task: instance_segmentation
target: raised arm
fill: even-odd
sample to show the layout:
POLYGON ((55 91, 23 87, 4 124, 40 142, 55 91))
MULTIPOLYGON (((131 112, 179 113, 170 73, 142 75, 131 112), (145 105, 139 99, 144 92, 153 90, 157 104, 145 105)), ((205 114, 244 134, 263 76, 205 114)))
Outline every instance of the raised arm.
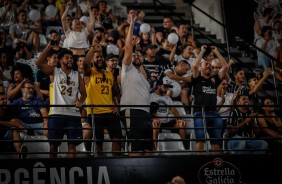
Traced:
POLYGON ((134 23, 134 19, 131 13, 130 16, 130 24, 128 32, 126 36, 125 45, 124 56, 123 60, 123 64, 128 65, 128 67, 131 63, 132 61, 133 45, 132 47, 133 33, 134 23))
POLYGON ((61 21, 64 32, 66 32, 68 30, 69 26, 65 21, 65 19, 67 16, 69 12, 70 8, 72 4, 72 2, 70 1, 66 3, 68 4, 67 5, 65 10, 63 14, 62 13, 61 21))
POLYGON ((50 45, 50 42, 43 51, 35 62, 35 63, 37 66, 42 72, 43 73, 48 76, 53 75, 54 69, 53 67, 48 65, 46 61, 47 55, 47 53, 51 50, 53 46, 50 45))
POLYGON ((264 82, 268 77, 270 74, 271 76, 272 69, 270 68, 268 68, 264 71, 263 76, 258 82, 255 86, 254 88, 249 91, 249 95, 251 95, 258 92, 261 88, 264 82))
POLYGON ((90 18, 90 22, 88 26, 87 27, 89 33, 91 34, 93 31, 93 29, 95 25, 95 16, 93 10, 91 8, 92 3, 91 5, 91 3, 87 1, 87 9, 89 13, 90 18))
POLYGON ((228 65, 226 61, 218 50, 217 47, 213 46, 211 48, 212 51, 217 57, 218 58, 221 65, 222 66, 218 73, 220 79, 224 79, 223 78, 226 74, 228 70, 228 65))
POLYGON ((193 63, 192 70, 192 75, 195 79, 196 78, 199 76, 199 66, 204 53, 205 53, 207 47, 206 45, 202 45, 201 47, 201 51, 200 52, 193 63))

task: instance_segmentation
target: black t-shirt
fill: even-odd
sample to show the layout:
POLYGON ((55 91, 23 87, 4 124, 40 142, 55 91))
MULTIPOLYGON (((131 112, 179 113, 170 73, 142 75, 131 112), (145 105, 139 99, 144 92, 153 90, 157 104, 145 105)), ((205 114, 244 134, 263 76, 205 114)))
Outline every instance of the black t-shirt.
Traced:
POLYGON ((221 79, 217 76, 213 76, 207 79, 203 78, 205 77, 200 76, 196 78, 191 77, 191 82, 193 89, 193 94, 195 99, 194 104, 195 106, 194 111, 201 111, 201 107, 204 106, 208 106, 206 107, 205 107, 205 111, 210 110, 216 110, 217 97, 217 88, 220 84, 221 83, 221 79))

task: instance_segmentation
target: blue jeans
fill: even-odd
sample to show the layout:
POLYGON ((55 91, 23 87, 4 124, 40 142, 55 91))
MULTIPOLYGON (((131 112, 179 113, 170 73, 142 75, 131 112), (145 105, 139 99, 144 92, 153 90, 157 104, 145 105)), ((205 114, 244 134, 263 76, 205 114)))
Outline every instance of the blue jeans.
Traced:
POLYGON ((205 111, 205 124, 202 114, 202 112, 198 111, 194 113, 194 118, 195 136, 198 142, 204 142, 205 140, 205 135, 204 126, 205 126, 211 140, 210 139, 211 144, 216 144, 221 145, 222 143, 221 139, 222 137, 223 120, 217 111, 205 111))
POLYGON ((253 139, 249 140, 245 139, 248 137, 238 136, 240 135, 236 135, 232 137, 233 139, 228 140, 227 145, 228 149, 231 150, 231 153, 243 154, 252 151, 254 153, 258 153, 262 154, 265 153, 268 148, 268 144, 266 141, 262 140, 255 140, 253 139), (238 138, 242 138, 242 140, 238 140, 238 138), (249 151, 248 150, 249 148, 249 151))

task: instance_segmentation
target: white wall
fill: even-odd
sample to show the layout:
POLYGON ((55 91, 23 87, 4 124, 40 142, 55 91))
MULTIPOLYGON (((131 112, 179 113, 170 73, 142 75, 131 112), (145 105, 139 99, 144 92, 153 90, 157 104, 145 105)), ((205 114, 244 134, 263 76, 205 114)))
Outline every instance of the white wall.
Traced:
MULTIPOLYGON (((194 8, 192 8, 192 11, 194 15, 194 19, 195 23, 200 25, 201 27, 205 27, 206 29, 206 31, 210 31, 212 34, 216 34, 218 39, 221 39, 221 42, 224 42, 225 40, 223 27, 216 22, 206 16, 206 15, 194 8)), ((196 6, 220 22, 223 23, 222 16, 223 12, 222 11, 220 0, 195 0, 194 5, 196 6)))

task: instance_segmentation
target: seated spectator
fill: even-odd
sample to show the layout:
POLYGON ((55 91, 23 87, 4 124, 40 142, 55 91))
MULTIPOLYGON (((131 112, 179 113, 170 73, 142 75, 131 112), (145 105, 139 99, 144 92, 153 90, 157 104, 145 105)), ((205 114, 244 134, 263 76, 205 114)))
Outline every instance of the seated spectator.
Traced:
POLYGON ((39 26, 34 24, 33 25, 29 25, 29 24, 27 21, 27 13, 25 10, 21 10, 17 15, 17 17, 18 23, 14 24, 10 27, 9 33, 12 41, 13 41, 13 46, 15 47, 17 43, 22 42, 20 43, 24 43, 30 48, 27 48, 31 51, 38 52, 40 51, 40 42, 39 35, 42 31, 42 27, 39 26))
POLYGON ((135 20, 133 32, 133 35, 138 36, 139 36, 140 32, 140 27, 143 22, 143 21, 145 14, 142 10, 139 15, 137 15, 137 11, 134 9, 129 9, 127 16, 127 21, 129 24, 129 18, 131 14, 133 16, 135 20))
POLYGON ((13 64, 10 58, 9 59, 9 55, 5 52, 2 52, 0 55, 0 79, 3 81, 7 81, 8 83, 9 85, 9 83, 12 79, 11 73, 13 68, 11 65, 13 64))
POLYGON ((114 28, 113 23, 117 22, 116 21, 116 17, 113 15, 112 10, 113 9, 108 9, 108 5, 107 1, 103 0, 100 0, 97 4, 97 5, 99 12, 100 19, 103 26, 105 30, 105 32, 111 32, 114 28))
POLYGON ((26 145, 24 145, 20 142, 21 138, 20 135, 20 131, 13 128, 24 129, 24 127, 17 118, 14 118, 15 113, 12 112, 11 109, 6 106, 7 104, 7 99, 5 93, 4 88, 0 88, 0 140, 1 138, 0 147, 0 152, 8 152, 15 151, 19 154, 19 158, 23 158, 24 154, 23 153, 28 151, 26 145), (7 142, 4 141, 7 140, 7 142))
MULTIPOLYGON (((268 54, 275 58, 276 58, 277 54, 277 47, 278 47, 277 43, 272 35, 272 30, 271 26, 263 26, 261 30, 261 38, 257 39, 256 43, 255 44, 257 47, 261 49, 268 54)), ((258 65, 258 67, 262 67, 264 70, 272 66, 272 58, 271 58, 262 52, 261 51, 257 51, 258 65)))
MULTIPOLYGON (((171 97, 170 97, 166 95, 167 91, 167 88, 172 88, 173 86, 169 84, 164 84, 162 79, 158 80, 156 88, 154 92, 150 94, 150 103, 155 102, 159 104, 159 107, 153 118, 152 122, 153 130, 153 139, 157 139, 158 138, 158 134, 161 133, 163 129, 165 129, 169 130, 174 133, 179 133, 180 137, 183 139, 187 138, 186 137, 185 122, 181 116, 180 115, 176 107, 164 107, 166 106, 170 106, 174 105, 173 101, 172 101, 171 97), (172 113, 176 118, 176 120, 174 119, 169 118, 169 111, 173 112, 172 113)), ((157 142, 154 142, 155 148, 156 150, 157 146, 157 142)))
POLYGON ((186 110, 187 112, 189 111, 187 106, 190 104, 189 99, 189 95, 191 95, 191 88, 189 89, 190 86, 187 84, 191 82, 191 75, 187 76, 187 73, 191 70, 191 66, 189 64, 186 60, 181 60, 183 61, 179 61, 175 67, 173 69, 169 69, 164 72, 166 77, 165 78, 168 84, 171 84, 175 82, 180 84, 181 88, 180 95, 179 93, 176 97, 176 94, 172 94, 171 96, 175 97, 172 99, 176 99, 180 98, 180 100, 182 103, 182 104, 186 106, 186 110))
MULTIPOLYGON (((16 66, 13 68, 12 75, 12 80, 9 85, 7 91, 7 96, 9 101, 11 102, 15 99, 23 97, 22 96, 21 90, 22 84, 28 80, 33 80, 33 77, 32 70, 24 65, 20 65, 22 66, 16 66)), ((37 93, 39 98, 43 98, 40 92, 38 93, 37 93)), ((39 91, 39 88, 38 89, 39 91)))
POLYGON ((248 80, 249 94, 249 98, 252 106, 254 104, 253 111, 257 112, 258 110, 257 104, 260 104, 261 102, 261 98, 258 94, 257 91, 258 93, 261 89, 263 84, 266 80, 271 74, 272 72, 271 68, 267 68, 263 73, 263 75, 261 79, 259 79, 256 75, 252 75, 248 80))
POLYGON ((27 80, 22 84, 21 89, 22 97, 14 100, 12 104, 14 107, 13 111, 18 117, 21 122, 27 130, 28 134, 35 135, 43 135, 47 136, 47 130, 43 130, 43 128, 47 128, 48 121, 47 117, 48 113, 45 102, 41 99, 37 97, 34 97, 35 87, 35 86, 32 81, 27 80))
POLYGON ((240 92, 241 91, 249 91, 248 87, 246 80, 245 73, 243 69, 244 68, 234 68, 233 79, 229 82, 227 90, 230 93, 235 93, 236 91, 240 92))
POLYGON ((232 109, 232 106, 236 97, 238 93, 238 92, 233 93, 229 93, 227 92, 227 88, 228 84, 226 79, 224 78, 219 86, 218 85, 217 92, 217 109, 216 109, 219 113, 223 120, 224 127, 224 129, 227 124, 228 119, 232 109))
POLYGON ((226 130, 228 134, 228 138, 227 144, 228 150, 235 154, 246 153, 250 152, 255 153, 260 153, 262 154, 266 152, 268 148, 268 145, 266 141, 258 139, 252 139, 255 137, 259 136, 259 128, 255 121, 257 114, 250 111, 249 108, 250 103, 247 92, 246 94, 238 94, 235 100, 236 105, 230 114, 230 118, 227 125, 226 130))
POLYGON ((276 112, 275 111, 274 103, 270 98, 266 98, 262 100, 262 104, 261 111, 258 115, 258 125, 259 125, 261 129, 261 133, 260 137, 263 138, 267 138, 265 139, 268 143, 268 148, 270 153, 281 153, 282 151, 282 122, 281 117, 278 117, 276 112))
MULTIPOLYGON (((174 66, 175 65, 180 61, 185 60, 191 65, 189 66, 192 66, 194 61, 196 58, 196 56, 193 50, 194 50, 194 48, 191 42, 189 42, 184 44, 183 44, 181 48, 181 54, 177 55, 175 55, 175 53, 176 49, 173 50, 171 54, 172 57, 173 55, 173 58, 169 59, 173 62, 175 62, 174 66)), ((191 70, 190 72, 192 72, 191 70)))
POLYGON ((178 48, 177 46, 177 53, 178 55, 180 50, 181 52, 181 47, 183 44, 187 44, 189 42, 191 43, 193 47, 193 51, 197 54, 199 53, 199 48, 198 50, 197 45, 193 37, 189 34, 188 25, 186 23, 182 22, 179 25, 178 23, 177 29, 177 33, 179 37, 179 40, 177 44, 178 48))
POLYGON ((161 44, 163 39, 166 39, 168 35, 172 32, 176 32, 176 28, 174 26, 174 22, 172 18, 173 17, 167 16, 166 15, 163 19, 163 23, 161 27, 156 28, 156 33, 157 43, 160 44, 161 44))

